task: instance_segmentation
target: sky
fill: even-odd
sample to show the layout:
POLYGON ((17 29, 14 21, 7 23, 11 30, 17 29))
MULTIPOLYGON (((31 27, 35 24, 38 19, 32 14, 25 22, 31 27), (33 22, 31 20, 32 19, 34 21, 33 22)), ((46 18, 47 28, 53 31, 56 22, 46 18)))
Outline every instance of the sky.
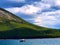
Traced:
POLYGON ((20 17, 27 21, 36 25, 45 27, 52 28, 60 29, 60 0, 0 0, 0 7, 5 9, 9 11, 14 14, 15 14, 20 17))

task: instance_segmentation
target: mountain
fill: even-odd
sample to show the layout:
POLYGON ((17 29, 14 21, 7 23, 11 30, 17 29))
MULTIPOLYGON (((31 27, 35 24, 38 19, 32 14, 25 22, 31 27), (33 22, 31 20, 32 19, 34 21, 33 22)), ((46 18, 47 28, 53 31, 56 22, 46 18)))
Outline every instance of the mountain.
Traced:
POLYGON ((51 38, 60 37, 60 29, 53 29, 39 26, 32 24, 28 22, 17 16, 13 14, 8 11, 7 11, 4 9, 0 8, 0 39, 14 39, 27 38, 51 38))

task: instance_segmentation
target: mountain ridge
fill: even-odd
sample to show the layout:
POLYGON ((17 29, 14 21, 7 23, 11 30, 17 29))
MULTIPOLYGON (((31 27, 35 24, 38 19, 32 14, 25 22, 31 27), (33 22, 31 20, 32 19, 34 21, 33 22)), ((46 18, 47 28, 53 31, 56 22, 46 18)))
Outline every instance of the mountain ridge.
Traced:
POLYGON ((42 38, 40 37, 45 38, 49 37, 47 38, 51 37, 49 38, 54 37, 60 37, 60 29, 55 29, 43 27, 32 24, 17 16, 13 14, 8 11, 7 11, 4 9, 0 8, 0 39, 12 39, 25 38, 30 38, 28 37, 32 38, 36 38, 34 37, 42 38))

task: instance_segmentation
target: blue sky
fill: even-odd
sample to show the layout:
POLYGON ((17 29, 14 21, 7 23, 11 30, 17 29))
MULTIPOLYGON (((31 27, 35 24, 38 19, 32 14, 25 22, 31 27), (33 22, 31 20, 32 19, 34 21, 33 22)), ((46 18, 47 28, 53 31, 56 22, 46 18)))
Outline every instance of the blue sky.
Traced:
POLYGON ((41 26, 45 27, 54 28, 60 29, 60 0, 0 0, 0 7, 1 7, 11 12, 24 19, 25 20, 26 20, 31 23, 41 26))

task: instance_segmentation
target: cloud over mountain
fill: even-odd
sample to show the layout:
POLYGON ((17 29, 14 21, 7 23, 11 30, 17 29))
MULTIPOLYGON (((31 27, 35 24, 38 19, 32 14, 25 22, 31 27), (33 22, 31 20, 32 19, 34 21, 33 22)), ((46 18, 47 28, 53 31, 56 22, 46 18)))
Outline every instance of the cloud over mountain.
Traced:
MULTIPOLYGON (((31 19, 30 17, 28 20, 32 19, 30 20, 32 21, 33 19, 33 23, 38 25, 43 26, 55 28, 59 28, 60 24, 59 26, 60 22, 60 21, 57 20, 60 20, 60 2, 59 4, 60 0, 42 0, 38 2, 36 1, 30 4, 23 5, 22 7, 18 7, 6 8, 5 9, 16 14, 20 15, 21 14, 25 14, 27 16, 28 15, 33 17, 35 17, 31 19)), ((23 18, 24 18, 24 17, 23 16, 23 18)))

